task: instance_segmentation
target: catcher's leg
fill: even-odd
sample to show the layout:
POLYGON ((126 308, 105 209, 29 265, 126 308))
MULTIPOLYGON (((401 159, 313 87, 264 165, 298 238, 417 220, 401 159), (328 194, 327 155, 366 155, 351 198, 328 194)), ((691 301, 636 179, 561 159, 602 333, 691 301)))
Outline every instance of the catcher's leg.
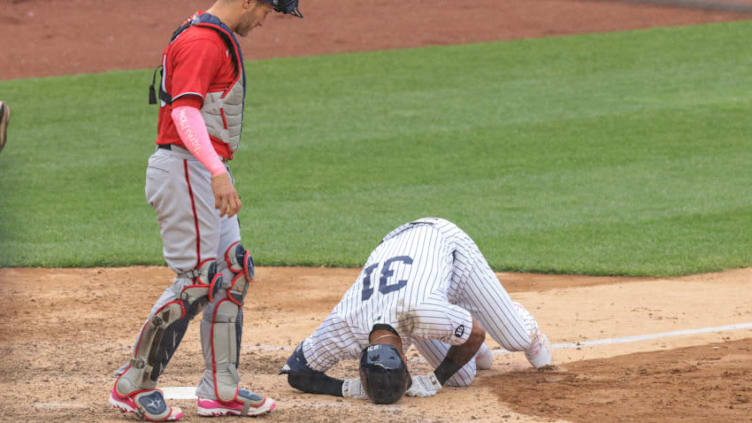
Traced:
POLYGON ((211 259, 205 261, 200 268, 193 272, 189 272, 193 279, 179 276, 172 287, 168 288, 155 306, 141 330, 130 362, 121 371, 116 381, 109 401, 114 406, 125 412, 133 413, 142 418, 151 421, 165 421, 178 419, 183 415, 179 408, 167 406, 161 392, 156 389, 157 381, 183 338, 189 323, 214 296, 222 286, 222 275, 218 272, 215 260, 211 259))
POLYGON ((230 286, 219 293, 204 311, 201 326, 202 347, 206 362, 206 370, 197 390, 198 400, 198 414, 204 416, 218 416, 231 415, 254 416, 272 411, 276 406, 275 401, 239 387, 240 378, 237 369, 239 360, 243 321, 242 309, 247 291, 254 276, 254 263, 250 254, 239 242, 235 242, 224 252, 225 261, 222 266, 227 275, 232 277, 230 286))

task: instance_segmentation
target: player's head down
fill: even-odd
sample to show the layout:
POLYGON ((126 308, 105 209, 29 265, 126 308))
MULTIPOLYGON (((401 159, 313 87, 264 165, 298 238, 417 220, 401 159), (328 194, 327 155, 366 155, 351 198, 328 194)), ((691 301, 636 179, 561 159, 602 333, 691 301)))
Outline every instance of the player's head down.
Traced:
POLYGON ((411 382, 411 378, 402 356, 396 347, 388 344, 372 344, 363 350, 360 360, 360 373, 361 383, 367 395, 376 404, 391 404, 398 401, 408 389, 411 382))

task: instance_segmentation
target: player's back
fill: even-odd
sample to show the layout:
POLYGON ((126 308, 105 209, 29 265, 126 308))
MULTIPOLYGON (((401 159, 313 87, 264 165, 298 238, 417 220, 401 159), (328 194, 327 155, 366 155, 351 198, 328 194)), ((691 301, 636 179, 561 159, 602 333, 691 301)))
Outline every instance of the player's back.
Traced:
POLYGON ((436 292, 446 294, 451 274, 452 257, 446 242, 437 230, 430 224, 417 223, 406 227, 398 233, 391 232, 371 254, 354 284, 346 293, 334 311, 346 321, 357 338, 364 338, 367 345, 367 336, 374 324, 383 323, 391 325, 401 333, 409 334, 411 322, 411 311, 436 292))

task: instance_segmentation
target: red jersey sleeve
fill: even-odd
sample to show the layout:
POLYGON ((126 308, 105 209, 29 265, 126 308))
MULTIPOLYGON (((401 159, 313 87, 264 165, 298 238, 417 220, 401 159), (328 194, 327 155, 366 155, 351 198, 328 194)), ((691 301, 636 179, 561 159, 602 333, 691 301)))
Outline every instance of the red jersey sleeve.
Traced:
POLYGON ((170 95, 175 99, 187 95, 197 95, 204 99, 211 83, 219 71, 224 61, 224 52, 225 48, 218 36, 217 39, 201 38, 191 40, 177 45, 172 57, 173 61, 170 95))

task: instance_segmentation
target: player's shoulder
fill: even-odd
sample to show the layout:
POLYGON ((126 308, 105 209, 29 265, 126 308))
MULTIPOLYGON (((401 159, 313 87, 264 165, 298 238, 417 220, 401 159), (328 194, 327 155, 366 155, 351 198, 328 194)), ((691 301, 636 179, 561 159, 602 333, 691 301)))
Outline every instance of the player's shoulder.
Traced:
POLYGON ((226 56, 227 47, 218 33, 214 29, 192 26, 181 33, 175 41, 170 50, 170 53, 173 57, 186 59, 192 57, 213 57, 220 61, 226 56))
POLYGON ((220 34, 215 29, 199 25, 193 25, 181 33, 176 40, 177 43, 193 44, 198 43, 204 43, 216 45, 219 47, 224 47, 224 41, 220 34))

